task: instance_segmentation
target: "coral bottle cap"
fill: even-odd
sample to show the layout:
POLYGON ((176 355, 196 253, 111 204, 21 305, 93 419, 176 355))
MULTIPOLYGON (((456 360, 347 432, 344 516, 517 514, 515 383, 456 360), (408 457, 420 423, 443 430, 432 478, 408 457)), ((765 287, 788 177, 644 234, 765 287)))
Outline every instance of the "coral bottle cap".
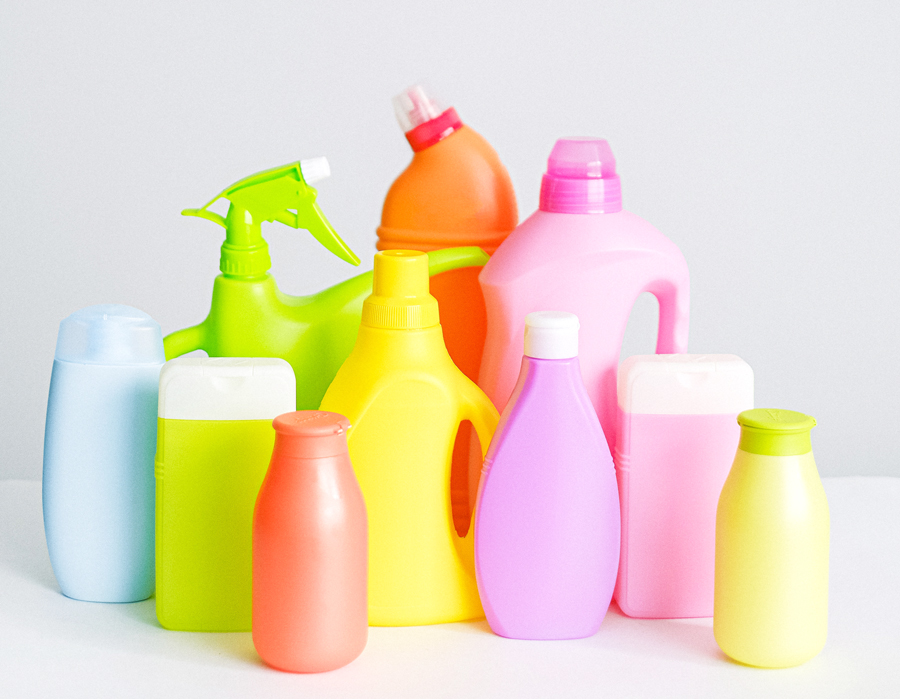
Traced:
POLYGON ((277 434, 275 454, 296 458, 319 458, 347 454, 346 434, 350 427, 349 419, 337 413, 322 411, 306 410, 286 413, 275 418, 272 424, 277 434))

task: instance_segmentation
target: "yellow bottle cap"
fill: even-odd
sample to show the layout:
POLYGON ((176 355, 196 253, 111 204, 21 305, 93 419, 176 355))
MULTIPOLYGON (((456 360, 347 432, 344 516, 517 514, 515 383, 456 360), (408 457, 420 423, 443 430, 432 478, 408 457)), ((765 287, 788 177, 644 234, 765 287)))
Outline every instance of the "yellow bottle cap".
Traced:
POLYGON ((800 412, 776 409, 754 409, 739 413, 737 420, 741 428, 740 449, 749 453, 777 456, 798 455, 808 453, 811 449, 810 431, 816 424, 815 419, 800 412))
POLYGON ((372 327, 391 329, 421 329, 439 325, 438 301, 429 293, 429 274, 428 257, 426 253, 408 250, 390 250, 376 254, 374 260, 373 294, 365 300, 363 307, 362 324, 372 327))

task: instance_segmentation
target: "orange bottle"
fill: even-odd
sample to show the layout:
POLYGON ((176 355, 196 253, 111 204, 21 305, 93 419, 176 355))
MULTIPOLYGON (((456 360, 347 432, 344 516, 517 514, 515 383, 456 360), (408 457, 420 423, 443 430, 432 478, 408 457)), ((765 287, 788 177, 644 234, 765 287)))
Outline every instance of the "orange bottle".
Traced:
POLYGON ((367 571, 368 537, 365 503, 349 458, 346 435, 350 425, 345 416, 321 411, 300 411, 281 415, 272 422, 276 433, 272 460, 256 501, 253 528, 252 635, 257 652, 266 663, 277 669, 292 672, 322 672, 340 668, 355 659, 366 646, 368 629, 367 571))
MULTIPOLYGON (((407 249, 426 251, 458 246, 479 246, 490 256, 517 225, 517 206, 510 178, 498 155, 483 137, 463 124, 452 107, 444 110, 417 84, 393 99, 396 115, 414 152, 412 162, 391 186, 384 203, 377 245, 378 250, 407 249)), ((431 278, 430 293, 438 300, 441 324, 447 349, 456 366, 470 379, 477 382, 486 335, 486 313, 484 300, 478 281, 479 267, 471 267, 442 273, 431 278)), ((481 468, 481 458, 469 459, 471 427, 465 423, 459 432, 454 451, 451 481, 454 521, 459 534, 464 535, 468 528, 481 468)))

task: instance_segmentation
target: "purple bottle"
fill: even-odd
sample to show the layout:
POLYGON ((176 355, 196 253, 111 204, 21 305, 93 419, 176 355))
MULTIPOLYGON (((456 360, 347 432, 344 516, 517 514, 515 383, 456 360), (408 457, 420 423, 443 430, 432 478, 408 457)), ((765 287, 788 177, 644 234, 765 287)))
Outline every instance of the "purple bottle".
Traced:
POLYGON ((597 632, 608 609, 616 580, 620 542, 620 512, 614 465, 601 427, 583 382, 578 359, 578 318, 573 313, 537 312, 526 315, 523 359, 518 380, 488 450, 479 490, 475 520, 475 552, 478 589, 489 625, 496 634, 515 639, 568 639, 588 637, 597 632))

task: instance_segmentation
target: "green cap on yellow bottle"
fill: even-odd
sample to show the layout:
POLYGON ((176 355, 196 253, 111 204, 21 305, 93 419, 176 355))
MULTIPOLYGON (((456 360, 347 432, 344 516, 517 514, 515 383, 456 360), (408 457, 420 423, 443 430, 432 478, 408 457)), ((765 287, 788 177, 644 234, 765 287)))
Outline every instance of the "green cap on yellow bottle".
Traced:
POLYGON ((776 409, 755 409, 741 412, 736 419, 741 427, 739 447, 742 451, 755 454, 777 456, 801 455, 811 451, 810 431, 817 423, 813 417, 795 411, 776 409))

